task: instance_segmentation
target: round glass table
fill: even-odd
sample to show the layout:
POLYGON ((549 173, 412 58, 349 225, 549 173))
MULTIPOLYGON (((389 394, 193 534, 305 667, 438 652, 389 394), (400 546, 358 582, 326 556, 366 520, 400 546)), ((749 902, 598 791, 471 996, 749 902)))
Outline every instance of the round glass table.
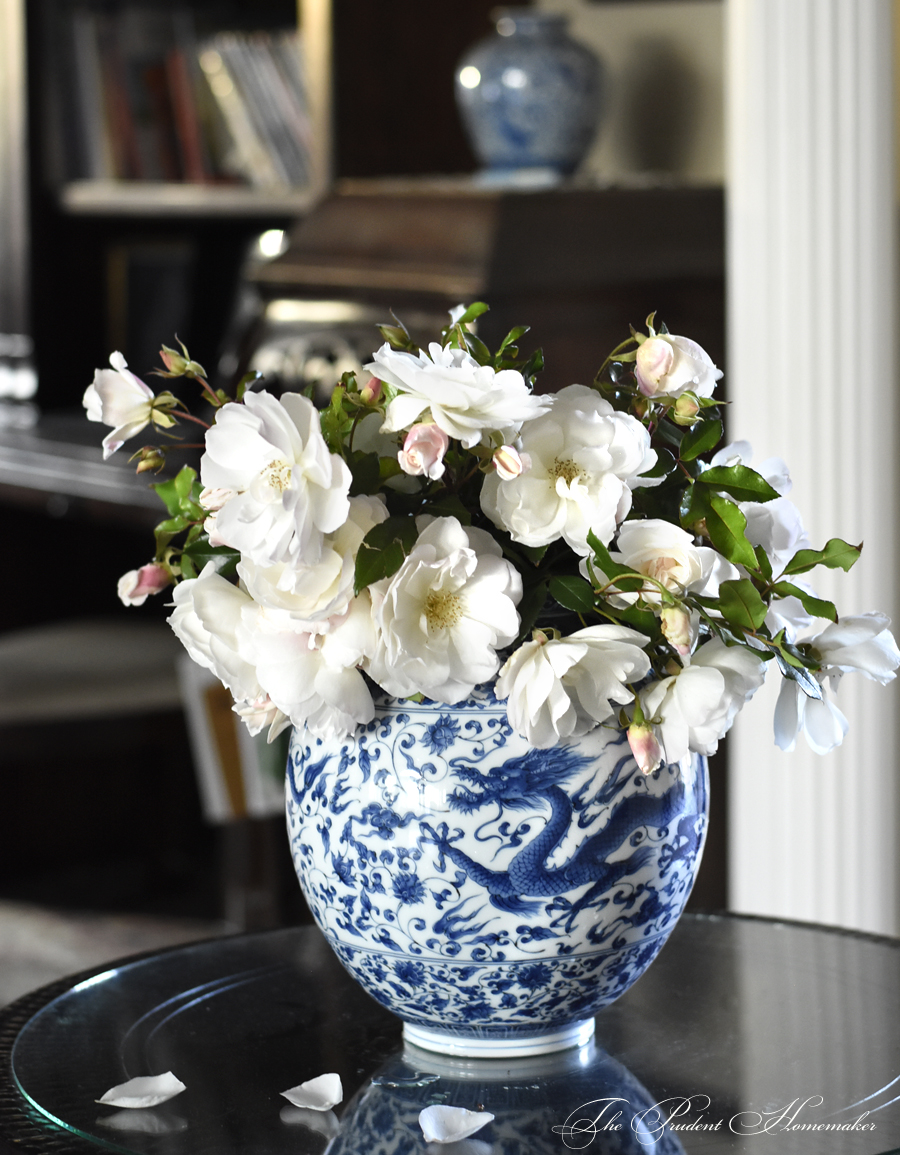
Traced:
POLYGON ((760 1155, 879 1155, 900 1150, 900 942, 805 925, 733 916, 685 916, 652 968, 624 997, 598 1015, 594 1042, 558 1055, 523 1060, 457 1060, 403 1045, 400 1022, 353 984, 313 926, 199 943, 119 963, 36 991, 0 1012, 0 1151, 86 1153, 104 1149, 136 1155, 413 1155, 541 1155, 576 1150, 608 1155, 756 1152, 760 1155), (441 1146, 425 1144, 417 1115, 429 1103, 489 1111, 495 1118, 473 1137, 441 1146), (130 1078, 172 1071, 187 1086, 183 1094, 155 1107, 129 1111, 97 1104, 105 1090, 130 1078), (340 1074, 345 1098, 332 1111, 317 1112, 294 1107, 279 1093, 328 1071, 340 1074))

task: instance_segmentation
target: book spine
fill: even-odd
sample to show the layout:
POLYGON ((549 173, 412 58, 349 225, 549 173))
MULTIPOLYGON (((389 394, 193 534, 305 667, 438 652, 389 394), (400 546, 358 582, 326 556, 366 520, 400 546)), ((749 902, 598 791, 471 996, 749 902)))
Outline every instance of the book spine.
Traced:
POLYGON ((228 129, 232 144, 230 167, 256 187, 280 187, 284 182, 281 174, 273 164, 268 151, 249 115, 245 101, 217 46, 222 38, 217 38, 201 47, 199 58, 201 67, 228 129))
POLYGON ((104 100, 102 68, 96 14, 84 11, 77 11, 72 14, 72 42, 77 103, 82 151, 80 166, 83 175, 90 179, 109 179, 116 175, 104 100))

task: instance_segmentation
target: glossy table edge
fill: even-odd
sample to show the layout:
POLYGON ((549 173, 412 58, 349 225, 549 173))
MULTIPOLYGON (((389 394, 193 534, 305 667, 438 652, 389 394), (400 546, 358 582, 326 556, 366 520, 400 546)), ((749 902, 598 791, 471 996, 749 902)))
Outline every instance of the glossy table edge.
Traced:
MULTIPOLYGON (((0 1010, 0 1154, 49 1155, 55 1151, 63 1155, 95 1155, 104 1148, 98 1143, 85 1140, 64 1127, 56 1125, 29 1103, 18 1089, 12 1070, 12 1051, 19 1033, 33 1016, 54 1000, 79 984, 110 969, 123 967, 146 959, 162 957, 208 943, 229 941, 220 936, 163 949, 144 952, 109 961, 61 979, 30 992, 0 1010)), ((900 938, 851 929, 801 921, 730 912, 690 913, 681 916, 682 923, 741 922, 788 928, 836 937, 845 937, 875 943, 900 952, 900 938)), ((250 939, 290 930, 307 935, 321 935, 316 925, 305 925, 273 931, 260 931, 235 937, 250 939)), ((900 1155, 899 1147, 884 1155, 900 1155)), ((110 1142, 108 1150, 121 1150, 110 1142)))

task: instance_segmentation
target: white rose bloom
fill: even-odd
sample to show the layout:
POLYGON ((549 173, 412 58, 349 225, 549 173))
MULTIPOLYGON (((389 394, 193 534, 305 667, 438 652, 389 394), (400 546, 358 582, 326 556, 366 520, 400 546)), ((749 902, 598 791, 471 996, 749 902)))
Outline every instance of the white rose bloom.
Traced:
POLYGON ((111 369, 96 369, 93 383, 84 392, 83 403, 89 420, 115 427, 102 441, 104 459, 108 458, 127 440, 134 436, 150 423, 152 416, 152 406, 155 396, 148 386, 127 368, 127 364, 121 352, 113 352, 110 357, 111 369))
POLYGON ((653 725, 667 763, 677 762, 691 751, 707 755, 715 752, 719 741, 730 728, 737 713, 762 684, 765 678, 765 663, 741 647, 728 647, 718 639, 712 639, 700 647, 692 657, 691 665, 681 670, 675 675, 653 683, 640 692, 643 714, 653 725))
POLYGON ((280 400, 264 392, 246 394, 243 403, 224 406, 206 437, 206 450, 201 461, 201 480, 207 489, 233 490, 236 494, 224 503, 216 514, 216 537, 242 553, 246 559, 262 566, 285 562, 315 565, 320 557, 324 535, 340 528, 349 513, 350 472, 344 460, 330 452, 321 433, 318 414, 310 400, 298 394, 286 393, 280 400))
POLYGON ((194 661, 215 674, 231 692, 236 701, 255 701, 264 696, 253 664, 239 644, 238 636, 244 611, 253 604, 249 595, 217 573, 214 562, 209 562, 197 578, 184 581, 176 586, 173 595, 175 609, 167 621, 194 661))
POLYGON ((637 350, 635 370, 639 388, 643 395, 677 397, 688 390, 702 398, 712 397, 716 383, 723 375, 702 347, 689 338, 667 334, 659 334, 643 341, 637 350))
POLYGON ((347 614, 325 634, 313 634, 294 630, 285 615, 255 607, 244 615, 241 638, 253 656, 260 680, 272 702, 298 727, 305 727, 313 734, 322 738, 349 735, 358 725, 369 722, 374 716, 374 704, 365 680, 357 666, 374 650, 375 638, 369 595, 365 593, 352 602, 347 614))
POLYGON ((774 715, 774 731, 776 745, 787 753, 795 748, 797 736, 802 730, 811 749, 818 754, 825 754, 841 744, 849 729, 849 723, 836 704, 829 699, 824 685, 822 700, 809 698, 796 681, 784 678, 781 685, 774 715))
POLYGON ((588 627, 560 639, 549 638, 538 630, 533 640, 520 646, 501 669, 496 688, 497 698, 508 698, 507 711, 510 725, 535 747, 548 749, 561 739, 583 734, 613 716, 616 704, 623 705, 632 701, 633 695, 625 684, 642 679, 649 671, 651 663, 641 648, 648 643, 647 636, 626 627, 609 624, 588 627))
POLYGON ((618 412, 593 389, 573 384, 555 395, 550 412, 522 426, 519 444, 530 460, 530 469, 517 477, 505 480, 494 470, 485 477, 481 494, 482 510, 499 527, 508 531, 515 540, 529 546, 545 546, 561 537, 580 555, 588 556, 587 533, 591 531, 606 545, 631 507, 632 487, 643 484, 639 477, 657 462, 646 428, 632 416, 618 412))
POLYGON ((893 680, 900 661, 900 652, 889 628, 891 620, 883 613, 871 612, 861 615, 849 616, 829 625, 818 635, 807 640, 824 664, 816 676, 824 693, 821 700, 808 697, 796 681, 785 678, 781 687, 774 717, 775 741, 780 748, 788 752, 794 749, 798 733, 802 730, 814 752, 823 754, 840 745, 849 728, 848 722, 837 706, 827 697, 826 682, 838 685, 844 673, 857 672, 883 685, 893 680))
POLYGON ((740 572, 714 549, 694 545, 692 536, 680 527, 659 519, 624 522, 619 532, 616 551, 610 553, 611 559, 654 580, 648 581, 641 592, 605 593, 611 603, 623 607, 634 603, 640 598, 649 606, 659 606, 662 598, 657 582, 666 590, 677 596, 689 591, 704 596, 716 597, 721 581, 740 578, 740 572))
POLYGON ((325 535, 319 560, 315 565, 281 562, 268 566, 260 566, 244 558, 237 566, 238 574, 253 599, 264 607, 284 611, 292 620, 294 629, 321 632, 326 621, 346 611, 353 596, 356 557, 362 540, 369 531, 388 516, 384 503, 377 497, 359 495, 350 499, 348 519, 334 533, 325 535))
POLYGON ((470 448, 480 441, 484 433, 498 431, 509 435, 504 440, 511 440, 523 422, 537 416, 549 408, 549 398, 532 395, 520 372, 510 369, 497 371, 489 366, 482 366, 465 351, 430 343, 428 353, 413 354, 394 350, 386 343, 374 355, 374 360, 364 368, 401 392, 387 406, 383 428, 386 433, 410 428, 425 410, 430 410, 432 421, 450 437, 470 448))
POLYGON ((412 551, 393 577, 371 587, 380 645, 368 669, 374 679, 389 693, 402 697, 421 692, 433 700, 451 705, 463 699, 475 686, 493 677, 501 664, 495 650, 510 644, 519 632, 519 617, 516 607, 523 593, 519 572, 501 556, 500 547, 487 532, 471 527, 463 527, 455 517, 439 517, 423 527, 412 551))
POLYGON ((869 679, 884 685, 894 679, 900 660, 900 652, 890 631, 890 618, 882 613, 871 612, 860 615, 844 617, 839 622, 830 624, 810 642, 825 664, 827 675, 834 677, 835 673, 859 672, 869 679))

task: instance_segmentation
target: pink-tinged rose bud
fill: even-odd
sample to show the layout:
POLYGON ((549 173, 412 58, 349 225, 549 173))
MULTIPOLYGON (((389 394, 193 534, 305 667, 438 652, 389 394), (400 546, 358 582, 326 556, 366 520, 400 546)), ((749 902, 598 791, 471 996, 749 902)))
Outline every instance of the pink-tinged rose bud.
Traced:
POLYGON ((509 445, 504 445, 495 451, 492 458, 498 476, 505 481, 517 478, 531 467, 531 458, 527 453, 521 452, 509 445))
POLYGON ((682 426, 690 426, 695 423, 700 412, 700 406, 695 396, 689 392, 678 397, 674 406, 671 411, 672 418, 675 423, 682 426))
POLYGON ((658 337, 651 337, 641 343, 636 353, 636 375, 640 391, 646 396, 653 396, 659 391, 660 381, 671 371, 675 357, 675 351, 670 343, 658 337))
POLYGON ((646 775, 655 770, 662 763, 662 753, 659 743, 650 726, 645 723, 632 723, 627 732, 627 738, 634 757, 641 771, 646 775))
POLYGON ((381 396, 383 385, 382 381, 376 377, 372 377, 360 391, 360 400, 367 405, 373 405, 377 404, 381 396))
POLYGON ((171 578, 165 567, 156 563, 150 563, 137 570, 129 571, 118 580, 118 595, 123 604, 139 606, 145 602, 148 596, 159 593, 171 584, 171 578))
POLYGON ((689 613, 682 607, 676 606, 663 608, 660 615, 662 632, 671 646, 681 655, 686 655, 690 653, 692 641, 691 619, 689 613))
POLYGON ((403 471, 412 476, 424 475, 433 480, 439 479, 445 471, 443 457, 449 446, 449 436, 434 423, 415 424, 407 434, 403 448, 398 454, 398 461, 403 471))

